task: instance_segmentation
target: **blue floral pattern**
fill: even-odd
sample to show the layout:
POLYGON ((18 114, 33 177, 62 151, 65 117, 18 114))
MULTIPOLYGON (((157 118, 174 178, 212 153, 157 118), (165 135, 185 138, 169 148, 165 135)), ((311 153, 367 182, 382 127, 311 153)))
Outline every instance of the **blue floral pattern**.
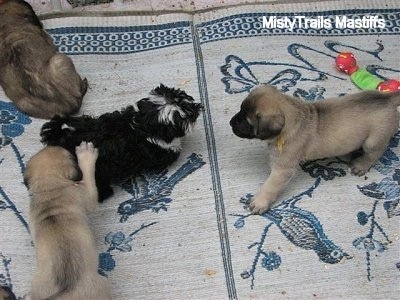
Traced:
POLYGON ((372 263, 373 253, 382 253, 387 250, 392 242, 384 229, 378 220, 377 213, 378 205, 381 204, 381 206, 386 212, 389 219, 400 215, 400 209, 399 205, 400 199, 400 187, 398 177, 400 170, 399 158, 393 150, 399 145, 400 135, 399 131, 391 140, 387 149, 379 161, 374 167, 380 173, 385 176, 379 183, 373 182, 364 186, 358 186, 359 191, 366 196, 373 199, 371 212, 359 211, 357 214, 357 220, 360 225, 368 228, 366 235, 357 238, 353 241, 353 245, 356 249, 365 251, 367 278, 371 281, 373 277, 372 272, 372 263))
MULTIPOLYGON (((347 221, 352 220, 355 230, 346 233, 346 239, 340 239, 338 234, 349 229, 339 222, 333 227, 321 213, 320 195, 337 183, 346 182, 349 177, 346 162, 339 158, 302 162, 299 172, 303 186, 262 216, 248 214, 248 201, 253 195, 242 189, 231 200, 221 176, 233 160, 218 153, 219 138, 229 136, 229 125, 223 128, 215 125, 215 117, 220 117, 213 105, 227 100, 227 108, 232 108, 230 101, 246 95, 257 84, 273 84, 281 90, 310 102, 322 100, 328 94, 344 95, 349 91, 341 88, 342 84, 353 87, 348 76, 335 71, 333 61, 337 54, 345 49, 367 58, 369 65, 365 66, 369 72, 383 79, 399 77, 400 69, 384 65, 398 65, 396 60, 390 60, 394 47, 385 43, 399 37, 399 9, 371 9, 318 11, 328 18, 344 13, 352 17, 361 17, 369 13, 376 13, 387 18, 387 30, 341 29, 321 31, 314 29, 290 31, 282 29, 262 29, 260 19, 269 11, 262 11, 229 15, 207 21, 206 15, 197 22, 189 21, 162 23, 163 17, 151 17, 151 24, 142 19, 137 24, 135 17, 126 16, 119 26, 113 26, 117 17, 105 25, 93 24, 59 25, 49 22, 51 34, 59 50, 80 61, 92 62, 102 55, 109 56, 117 68, 123 64, 129 70, 131 62, 138 72, 149 71, 142 61, 149 55, 181 53, 190 60, 192 50, 197 69, 193 70, 194 80, 198 79, 200 99, 205 107, 202 117, 204 127, 194 132, 196 152, 181 158, 173 168, 156 173, 150 172, 119 184, 115 190, 117 202, 110 210, 100 208, 96 232, 103 244, 99 254, 99 273, 109 279, 117 289, 119 280, 129 280, 118 275, 126 263, 143 249, 139 244, 139 238, 147 239, 167 224, 165 220, 174 213, 179 213, 173 191, 180 188, 187 177, 210 172, 210 176, 198 183, 208 185, 199 190, 210 194, 202 216, 195 216, 199 221, 212 220, 216 234, 207 243, 218 250, 204 260, 217 253, 222 266, 215 275, 199 276, 203 290, 212 291, 213 285, 226 284, 226 290, 214 297, 233 299, 265 296, 266 277, 285 281, 285 272, 293 266, 276 238, 280 239, 296 251, 293 255, 308 256, 307 262, 297 261, 297 267, 327 269, 334 266, 337 272, 357 269, 360 259, 366 263, 357 279, 364 284, 362 288, 376 291, 383 285, 378 276, 378 269, 400 272, 400 261, 396 258, 388 261, 398 244, 390 222, 397 222, 400 215, 400 194, 399 132, 394 136, 387 150, 370 172, 355 185, 351 196, 360 200, 355 209, 346 212, 347 221), (266 44, 267 52, 248 52, 236 47, 228 39, 241 39, 245 43, 254 38, 281 40, 275 45, 266 44), (214 43, 221 49, 213 52, 212 61, 208 46, 214 43), (112 229, 108 228, 109 222, 102 223, 104 215, 113 220, 112 229), (352 36, 362 35, 365 41, 354 43, 352 36), (201 169, 206 163, 201 155, 208 155, 206 170, 201 169), (301 37, 307 35, 311 42, 307 44, 301 37), (216 72, 215 61, 219 61, 220 72, 216 72), (238 267, 238 254, 244 264, 238 267), (247 229, 253 234, 248 241, 247 229)), ((22 113, 11 103, 0 101, 0 172, 7 175, 12 163, 22 186, 22 174, 25 167, 25 146, 32 142, 26 132, 38 124, 22 113)), ((24 216, 25 199, 17 199, 11 185, 3 180, 0 184, 0 214, 20 226, 29 241, 29 229, 24 216)), ((14 289, 22 287, 26 265, 20 262, 18 255, 7 252, 10 245, 0 244, 0 284, 14 289)), ((154 291, 166 282, 151 276, 152 284, 141 278, 128 282, 133 293, 143 289, 146 297, 154 297, 154 291)), ((182 271, 178 270, 173 279, 178 287, 174 292, 182 287, 182 271)), ((172 80, 181 81, 183 73, 170 72, 172 80)), ((276 294, 272 286, 267 293, 273 298, 286 297, 276 294)), ((325 278, 344 280, 324 273, 325 278)), ((143 251, 150 257, 156 251, 143 251)), ((127 291, 118 290, 115 298, 127 291)), ((195 253, 194 257, 185 256, 190 260, 203 253, 195 253)), ((182 247, 171 250, 189 250, 182 247)), ((15 248, 22 244, 16 240, 15 248)), ((307 11, 304 15, 316 15, 307 11)), ((184 286, 188 292, 191 286, 184 286)))
MULTIPOLYGON (((351 259, 352 257, 346 253, 326 236, 322 225, 314 214, 299 207, 297 203, 302 200, 304 196, 312 197, 313 191, 320 185, 322 178, 318 177, 309 189, 292 198, 285 200, 259 217, 266 222, 265 226, 259 241, 255 242, 248 247, 248 249, 256 248, 256 254, 253 260, 251 267, 240 274, 243 279, 251 279, 250 287, 254 289, 256 270, 261 258, 261 266, 269 271, 279 268, 283 260, 275 251, 266 251, 268 232, 274 224, 288 240, 296 246, 306 250, 310 250, 314 251, 322 262, 330 264, 335 264, 340 262, 344 259, 351 259)), ((232 214, 238 218, 234 224, 235 228, 240 229, 244 227, 246 223, 245 220, 250 217, 254 217, 254 215, 250 214, 232 214)), ((241 202, 247 210, 249 200, 254 196, 250 193, 240 199, 240 204, 241 202)))
MULTIPOLYGON (((14 143, 14 139, 20 136, 24 133, 24 126, 29 124, 33 121, 27 115, 19 111, 14 104, 6 102, 0 100, 0 150, 5 147, 10 147, 13 151, 17 162, 20 168, 21 174, 22 175, 25 169, 24 156, 20 152, 18 146, 14 143)), ((0 186, 0 211, 2 210, 11 209, 27 231, 29 232, 28 224, 15 204, 10 198, 2 186, 0 186)), ((5 159, 0 159, 0 168, 5 159)))
POLYGON ((10 274, 9 266, 11 262, 11 259, 7 258, 0 252, 0 267, 1 265, 0 272, 0 286, 8 286, 11 290, 12 288, 12 282, 10 274))
MULTIPOLYGON (((0 100, 0 151, 4 151, 6 147, 10 147, 22 175, 25 168, 24 155, 20 153, 19 147, 15 144, 14 140, 19 136, 23 135, 25 128, 24 126, 28 125, 33 121, 27 115, 19 111, 14 104, 0 100)), ((27 222, 13 200, 10 197, 4 188, 0 184, 0 212, 8 210, 11 210, 19 221, 29 234, 29 230, 27 222)), ((0 258, 3 269, 0 272, 0 285, 9 287, 11 289, 13 288, 12 279, 10 273, 10 269, 11 259, 6 257, 0 251, 0 258)), ((0 158, 0 171, 3 164, 6 160, 6 158, 0 158)))
POLYGON ((31 119, 25 114, 21 112, 11 103, 5 102, 0 100, 0 126, 1 130, 0 141, 0 149, 5 146, 10 144, 14 138, 19 136, 23 134, 24 130, 24 125, 27 125, 31 123, 31 119))
MULTIPOLYGON (((321 82, 307 91, 298 87, 293 92, 294 95, 303 97, 306 100, 312 101, 322 99, 325 88, 319 84, 330 78, 344 81, 349 79, 338 75, 334 68, 330 65, 327 71, 322 70, 315 66, 301 54, 303 52, 317 56, 325 57, 327 61, 334 61, 336 56, 340 51, 336 49, 342 47, 370 54, 379 59, 379 53, 383 51, 383 44, 379 41, 376 42, 377 48, 372 50, 366 50, 362 49, 335 41, 327 40, 324 44, 325 48, 334 52, 333 54, 324 50, 318 50, 298 43, 290 44, 287 49, 288 53, 299 63, 293 64, 280 62, 258 61, 247 62, 235 55, 228 55, 225 59, 225 64, 220 67, 221 72, 223 76, 221 80, 225 86, 225 92, 231 94, 248 92, 255 86, 261 84, 269 84, 274 85, 284 92, 287 92, 298 85, 301 82, 321 82), (260 67, 272 73, 276 72, 276 68, 283 69, 267 79, 261 79, 255 76, 254 70, 259 69, 260 67)), ((389 79, 378 73, 383 70, 387 70, 395 72, 400 72, 399 70, 382 67, 377 65, 367 66, 366 69, 373 74, 385 80, 389 79)), ((343 95, 343 93, 338 93, 338 95, 343 95)))
POLYGON ((264 256, 261 263, 263 268, 267 269, 268 271, 272 271, 275 269, 279 268, 279 267, 281 263, 281 258, 275 251, 271 251, 267 253, 263 253, 264 256))
POLYGON ((107 276, 107 272, 110 272, 114 270, 116 266, 116 262, 113 255, 112 256, 111 251, 128 252, 132 251, 132 244, 134 240, 134 236, 144 229, 156 224, 156 222, 144 225, 143 223, 140 228, 134 231, 127 236, 123 232, 119 231, 115 233, 114 232, 110 232, 106 235, 105 240, 105 244, 109 245, 107 250, 99 254, 99 273, 104 276, 107 276))
POLYGON ((168 204, 172 201, 170 195, 175 185, 184 178, 196 170, 200 168, 205 164, 200 155, 194 153, 188 157, 186 162, 173 174, 169 177, 167 177, 167 170, 159 172, 150 172, 136 178, 132 181, 123 182, 120 186, 123 190, 130 194, 131 198, 121 203, 118 208, 118 212, 121 216, 120 222, 126 222, 130 216, 145 210, 151 210, 158 213, 160 210, 167 211, 168 204))

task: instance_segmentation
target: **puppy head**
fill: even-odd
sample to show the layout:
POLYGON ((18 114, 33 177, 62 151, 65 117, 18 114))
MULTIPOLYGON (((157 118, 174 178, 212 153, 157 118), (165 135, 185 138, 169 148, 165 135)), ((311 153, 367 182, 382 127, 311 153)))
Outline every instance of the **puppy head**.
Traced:
POLYGON ((273 138, 280 134, 285 124, 285 118, 282 109, 282 95, 274 86, 259 86, 252 91, 245 99, 242 103, 240 111, 230 119, 230 124, 235 135, 242 138, 249 138, 247 139, 257 138, 263 140, 273 138))
POLYGON ((195 103, 193 98, 180 89, 171 88, 161 85, 150 92, 150 98, 145 98, 136 103, 138 111, 135 117, 133 126, 138 126, 143 123, 144 128, 140 128, 151 138, 159 139, 169 143, 175 138, 183 137, 190 132, 198 117, 202 108, 201 103, 195 103))
POLYGON ((42 24, 36 15, 31 5, 28 3, 22 0, 0 0, 0 14, 1 18, 8 17, 13 17, 22 18, 29 21, 31 23, 42 28, 42 24))
POLYGON ((82 175, 80 169, 79 169, 74 157, 66 149, 56 146, 47 146, 36 154, 28 161, 24 174, 24 183, 28 188, 32 188, 36 185, 37 188, 42 185, 50 185, 52 180, 68 180, 77 181, 81 179, 82 175))

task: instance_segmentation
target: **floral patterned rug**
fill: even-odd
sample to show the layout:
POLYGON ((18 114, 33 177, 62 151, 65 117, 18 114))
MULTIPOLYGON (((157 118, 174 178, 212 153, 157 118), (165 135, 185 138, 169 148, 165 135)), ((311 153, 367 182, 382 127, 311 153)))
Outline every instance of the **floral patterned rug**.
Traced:
MULTIPOLYGON (((400 211, 400 131, 393 137, 384 155, 363 178, 350 175, 345 160, 334 158, 304 163, 276 206, 262 215, 251 215, 247 208, 248 200, 265 180, 270 171, 265 144, 261 141, 243 140, 233 135, 228 122, 253 86, 264 83, 273 84, 286 93, 311 101, 358 91, 346 74, 339 72, 334 65, 335 56, 342 51, 353 51, 360 66, 383 79, 400 77, 400 62, 397 58, 400 38, 400 1, 342 1, 242 6, 195 14, 135 15, 82 15, 48 18, 42 21, 61 51, 71 56, 81 74, 88 79, 90 86, 80 113, 96 115, 122 108, 143 97, 161 82, 185 90, 204 105, 205 109, 191 135, 185 139, 183 152, 179 160, 163 172, 144 174, 116 188, 115 196, 103 203, 91 217, 91 225, 95 234, 99 253, 99 273, 110 279, 113 299, 394 299, 399 295, 400 263, 399 221, 400 211), (305 16, 309 18, 333 20, 337 17, 352 19, 375 16, 385 19, 385 28, 267 28, 263 28, 263 17, 305 16)), ((29 199, 22 176, 27 160, 41 148, 39 132, 44 121, 29 117, 18 111, 0 89, 0 284, 10 286, 19 298, 27 293, 35 266, 35 258, 27 221, 29 199)))

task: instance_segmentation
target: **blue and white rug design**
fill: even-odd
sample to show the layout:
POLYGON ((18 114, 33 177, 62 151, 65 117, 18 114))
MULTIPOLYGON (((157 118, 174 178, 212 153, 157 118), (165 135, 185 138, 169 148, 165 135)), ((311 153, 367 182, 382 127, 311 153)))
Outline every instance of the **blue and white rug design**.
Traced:
MULTIPOLYGON (((354 52, 359 66, 384 79, 400 79, 400 62, 397 58, 400 38, 400 1, 385 1, 375 4, 371 1, 328 1, 310 3, 243 6, 196 14, 174 14, 147 16, 75 16, 46 19, 42 22, 61 51, 71 56, 80 74, 88 79, 89 89, 80 113, 96 115, 122 108, 143 97, 160 83, 184 89, 204 105, 205 109, 192 133, 184 141, 184 150, 178 161, 162 172, 142 174, 130 182, 117 187, 115 196, 103 203, 90 217, 99 253, 99 273, 111 280, 113 299, 394 299, 399 295, 400 263, 399 221, 400 213, 400 131, 393 137, 384 155, 363 178, 348 173, 346 162, 339 158, 334 158, 303 163, 299 171, 274 208, 262 215, 251 215, 247 208, 248 201, 267 177, 270 171, 266 146, 262 141, 244 140, 233 135, 228 122, 250 90, 258 84, 273 84, 283 91, 310 102, 358 91, 347 75, 336 70, 333 60, 340 51, 354 52), (385 20, 385 28, 280 28, 263 28, 263 20, 272 16, 293 19, 297 16, 325 20, 332 25, 337 18, 359 19, 375 16, 385 20)), ((31 275, 35 268, 35 257, 27 220, 29 199, 22 176, 27 160, 41 148, 39 131, 44 121, 29 117, 18 111, 0 89, 0 284, 10 286, 19 298, 29 291, 31 275)))

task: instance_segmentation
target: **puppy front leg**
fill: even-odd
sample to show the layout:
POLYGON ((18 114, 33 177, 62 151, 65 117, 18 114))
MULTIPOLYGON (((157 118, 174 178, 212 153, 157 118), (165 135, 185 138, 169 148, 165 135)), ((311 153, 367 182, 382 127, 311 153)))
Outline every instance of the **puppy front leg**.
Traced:
POLYGON ((296 171, 296 168, 287 168, 273 167, 270 175, 266 181, 261 187, 259 192, 254 196, 249 205, 251 212, 255 214, 262 214, 268 210, 277 199, 279 195, 290 181, 296 171))
POLYGON ((98 155, 98 151, 91 142, 88 143, 83 141, 80 145, 76 147, 76 153, 78 160, 78 164, 82 172, 82 181, 80 185, 85 188, 86 195, 84 195, 90 199, 86 204, 87 211, 90 212, 96 208, 98 199, 98 192, 96 187, 95 178, 95 166, 98 155))

